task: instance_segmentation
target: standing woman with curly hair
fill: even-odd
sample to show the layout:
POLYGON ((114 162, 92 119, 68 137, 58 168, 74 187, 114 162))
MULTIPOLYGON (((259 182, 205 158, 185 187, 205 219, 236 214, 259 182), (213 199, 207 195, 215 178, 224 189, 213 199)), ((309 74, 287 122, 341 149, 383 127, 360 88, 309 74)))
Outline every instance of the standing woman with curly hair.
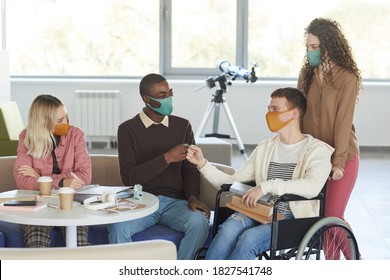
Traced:
POLYGON ((309 24, 305 30, 307 54, 299 75, 298 88, 303 92, 307 99, 307 110, 303 118, 303 132, 311 135, 327 143, 336 149, 332 157, 332 172, 327 185, 325 215, 338 217, 344 219, 344 212, 357 178, 360 158, 358 143, 353 122, 354 112, 359 93, 362 88, 362 79, 358 68, 353 58, 351 48, 342 31, 339 23, 330 19, 316 18, 309 24))

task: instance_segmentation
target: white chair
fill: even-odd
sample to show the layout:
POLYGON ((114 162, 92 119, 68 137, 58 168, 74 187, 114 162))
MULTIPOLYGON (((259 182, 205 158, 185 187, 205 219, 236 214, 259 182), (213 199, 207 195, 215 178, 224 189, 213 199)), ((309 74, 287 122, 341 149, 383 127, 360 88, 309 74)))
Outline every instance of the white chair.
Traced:
POLYGON ((147 241, 143 241, 128 243, 114 244, 87 246, 69 248, 65 247, 43 248, 0 248, 0 260, 45 260, 49 259, 54 260, 176 260, 177 258, 176 247, 173 242, 162 240, 149 240, 147 241))

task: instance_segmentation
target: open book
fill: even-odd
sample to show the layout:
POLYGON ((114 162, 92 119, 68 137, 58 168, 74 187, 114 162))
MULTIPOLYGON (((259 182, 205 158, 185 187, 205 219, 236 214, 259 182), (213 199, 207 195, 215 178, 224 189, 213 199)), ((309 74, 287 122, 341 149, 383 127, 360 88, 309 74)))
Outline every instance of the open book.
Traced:
MULTIPOLYGON (((231 209, 244 215, 250 218, 263 224, 264 224, 268 223, 272 221, 273 207, 274 206, 269 206, 259 203, 257 203, 256 207, 248 207, 243 203, 241 201, 241 197, 234 195, 233 194, 231 202, 227 203, 226 207, 231 209)), ((279 219, 283 218, 283 214, 277 214, 277 219, 279 219)))
POLYGON ((83 203, 84 200, 93 196, 101 195, 106 192, 112 192, 116 193, 117 198, 124 198, 131 197, 133 193, 130 189, 133 187, 125 186, 108 186, 92 185, 88 185, 76 191, 75 195, 74 196, 74 200, 78 202, 83 203))
MULTIPOLYGON (((242 196, 249 190, 253 188, 253 186, 248 185, 244 183, 236 182, 235 182, 231 185, 230 190, 231 192, 238 196, 242 196)), ((258 200, 258 204, 259 203, 269 206, 273 206, 276 201, 279 197, 279 196, 271 194, 272 193, 268 193, 266 194, 258 200)))
POLYGON ((100 195, 104 193, 105 192, 113 192, 117 193, 122 191, 127 190, 131 187, 127 186, 110 186, 92 185, 86 185, 76 191, 76 194, 89 194, 100 195))
MULTIPOLYGON (((269 193, 260 198, 257 203, 255 207, 247 207, 242 201, 242 196, 249 190, 254 187, 243 183, 238 182, 234 182, 230 188, 230 190, 233 194, 231 202, 227 203, 227 207, 233 210, 243 214, 248 217, 261 223, 268 223, 272 221, 273 208, 274 204, 279 197, 270 193, 269 193)), ((280 215, 278 215, 278 219, 283 217, 280 215)))

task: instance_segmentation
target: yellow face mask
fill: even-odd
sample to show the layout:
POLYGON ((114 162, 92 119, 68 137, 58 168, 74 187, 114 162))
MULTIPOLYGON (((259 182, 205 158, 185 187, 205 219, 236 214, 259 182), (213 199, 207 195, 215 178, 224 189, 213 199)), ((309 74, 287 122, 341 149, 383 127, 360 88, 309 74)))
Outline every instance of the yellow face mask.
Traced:
POLYGON ((69 129, 70 125, 69 123, 58 123, 55 125, 55 129, 53 133, 53 134, 57 136, 63 136, 67 134, 69 129))
POLYGON ((288 110, 280 112, 269 112, 266 114, 266 118, 267 124, 271 132, 275 132, 279 130, 288 124, 292 119, 292 118, 284 122, 280 120, 280 115, 286 112, 288 112, 292 110, 293 109, 289 110, 288 110))

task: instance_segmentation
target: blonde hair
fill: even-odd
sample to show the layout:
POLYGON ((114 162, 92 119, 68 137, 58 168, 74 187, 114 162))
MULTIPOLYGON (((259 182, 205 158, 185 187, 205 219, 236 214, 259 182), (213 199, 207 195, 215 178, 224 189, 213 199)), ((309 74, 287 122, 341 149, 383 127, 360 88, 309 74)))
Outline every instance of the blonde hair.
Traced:
POLYGON ((26 136, 24 140, 24 144, 27 149, 27 154, 31 155, 34 158, 43 158, 51 155, 51 153, 55 147, 55 143, 54 136, 52 132, 53 128, 57 122, 57 109, 62 106, 64 106, 62 102, 57 98, 51 95, 39 95, 34 100, 30 107, 26 132, 26 136))

